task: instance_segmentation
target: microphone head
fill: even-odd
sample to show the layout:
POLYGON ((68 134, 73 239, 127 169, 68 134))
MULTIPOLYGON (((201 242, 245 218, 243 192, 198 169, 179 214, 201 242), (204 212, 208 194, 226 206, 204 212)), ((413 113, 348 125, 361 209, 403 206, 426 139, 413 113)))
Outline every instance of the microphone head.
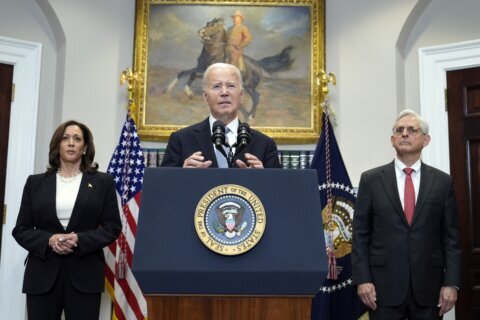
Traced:
POLYGON ((212 128, 212 141, 215 145, 217 147, 224 145, 226 140, 225 133, 225 125, 220 121, 218 120, 213 123, 212 128))
POLYGON ((237 134, 237 144, 241 146, 243 145, 244 146, 248 145, 251 141, 251 137, 250 128, 248 123, 240 123, 238 127, 237 134))
POLYGON ((239 123, 238 129, 237 131, 239 132, 243 130, 244 131, 248 131, 246 132, 250 133, 250 127, 248 123, 244 122, 245 123, 239 123))
POLYGON ((218 129, 223 130, 221 131, 225 132, 225 126, 223 122, 219 120, 217 120, 213 123, 212 128, 212 132, 213 132, 218 129))

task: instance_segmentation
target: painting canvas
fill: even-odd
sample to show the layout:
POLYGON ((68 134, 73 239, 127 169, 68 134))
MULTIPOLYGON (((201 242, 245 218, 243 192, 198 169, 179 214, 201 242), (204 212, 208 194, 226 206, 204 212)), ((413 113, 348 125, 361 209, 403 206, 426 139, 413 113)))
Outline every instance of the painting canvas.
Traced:
POLYGON ((148 26, 144 31, 145 41, 137 41, 144 49, 143 60, 138 60, 140 53, 136 47, 136 69, 141 71, 144 80, 139 102, 139 133, 152 138, 167 138, 172 131, 205 119, 210 112, 202 97, 202 76, 205 69, 211 62, 228 60, 228 40, 234 21, 234 15, 240 15, 252 38, 243 49, 244 58, 240 66, 245 86, 245 95, 240 108, 239 119, 283 142, 307 141, 311 138, 316 139, 319 133, 318 114, 319 97, 315 85, 315 75, 323 65, 323 44, 320 52, 318 37, 318 19, 312 19, 314 1, 308 5, 284 5, 284 0, 272 5, 235 4, 209 5, 160 1, 156 3, 144 4, 143 17, 137 17, 137 39, 141 31, 138 25, 139 21, 148 26))

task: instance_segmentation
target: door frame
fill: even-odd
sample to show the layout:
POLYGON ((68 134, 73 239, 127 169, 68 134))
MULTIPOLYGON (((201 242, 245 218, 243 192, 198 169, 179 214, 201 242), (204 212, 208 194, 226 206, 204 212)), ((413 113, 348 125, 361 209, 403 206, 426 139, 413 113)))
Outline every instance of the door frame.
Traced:
POLYGON ((430 133, 432 137, 428 147, 423 150, 422 155, 422 159, 427 163, 445 172, 450 173, 449 146, 448 117, 445 107, 446 71, 480 66, 480 40, 471 41, 421 48, 419 49, 420 105, 420 114, 427 120, 430 125, 430 133))
MULTIPOLYGON (((445 91, 446 89, 446 71, 461 69, 480 66, 480 40, 475 40, 444 45, 421 48, 419 50, 419 59, 420 113, 428 122, 430 126, 430 133, 433 138, 430 142, 428 147, 422 151, 422 160, 431 165, 445 172, 450 173, 449 133, 448 128, 448 114, 445 107, 446 103, 445 91)), ((446 314, 444 320, 455 319, 454 311, 446 314)))
POLYGON ((25 319, 25 297, 21 292, 23 280, 24 261, 26 256, 26 251, 17 244, 11 235, 19 210, 24 184, 28 176, 34 172, 37 120, 41 63, 42 44, 4 37, 0 37, 0 62, 14 65, 14 73, 13 78, 16 93, 15 98, 11 105, 11 109, 5 193, 5 203, 7 207, 7 216, 6 223, 3 227, 2 244, 0 263, 0 307, 2 318, 11 319, 25 319))

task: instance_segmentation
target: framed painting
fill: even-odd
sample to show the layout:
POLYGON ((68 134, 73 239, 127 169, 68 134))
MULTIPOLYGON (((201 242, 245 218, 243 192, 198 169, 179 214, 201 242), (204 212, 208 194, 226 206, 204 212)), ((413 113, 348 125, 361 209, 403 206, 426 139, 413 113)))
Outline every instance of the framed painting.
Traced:
POLYGON ((212 61, 232 62, 233 52, 228 56, 228 42, 235 34, 231 30, 235 19, 240 17, 251 38, 237 62, 241 70, 245 85, 245 95, 239 110, 239 119, 273 138, 279 143, 314 143, 320 135, 322 94, 317 82, 317 76, 325 67, 325 13, 324 0, 233 0, 211 1, 185 0, 137 0, 136 7, 135 47, 134 69, 139 74, 133 97, 138 108, 135 112, 138 132, 143 140, 166 141, 172 132, 184 127, 201 121, 209 115, 209 109, 202 98, 202 74, 212 61))

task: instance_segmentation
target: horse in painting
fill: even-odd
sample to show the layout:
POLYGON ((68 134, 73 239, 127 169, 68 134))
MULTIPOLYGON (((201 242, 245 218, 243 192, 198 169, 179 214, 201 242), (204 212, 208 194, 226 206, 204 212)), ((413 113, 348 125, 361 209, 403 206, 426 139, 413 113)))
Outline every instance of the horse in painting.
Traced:
MULTIPOLYGON (((203 45, 202 50, 197 60, 197 65, 191 69, 180 71, 176 76, 162 92, 167 93, 172 91, 179 80, 183 78, 188 77, 184 90, 188 97, 193 97, 193 92, 191 88, 192 83, 198 78, 202 78, 205 71, 209 65, 219 62, 226 62, 227 58, 226 50, 227 40, 227 33, 225 29, 223 18, 214 18, 206 23, 206 25, 197 32, 203 45)), ((257 88, 262 78, 266 72, 270 74, 277 72, 288 70, 294 61, 291 56, 292 46, 286 46, 279 54, 261 59, 262 60, 256 60, 244 54, 245 68, 242 72, 244 90, 251 97, 252 105, 249 111, 243 104, 240 108, 246 122, 254 118, 258 104, 260 100, 260 95, 257 88)))

